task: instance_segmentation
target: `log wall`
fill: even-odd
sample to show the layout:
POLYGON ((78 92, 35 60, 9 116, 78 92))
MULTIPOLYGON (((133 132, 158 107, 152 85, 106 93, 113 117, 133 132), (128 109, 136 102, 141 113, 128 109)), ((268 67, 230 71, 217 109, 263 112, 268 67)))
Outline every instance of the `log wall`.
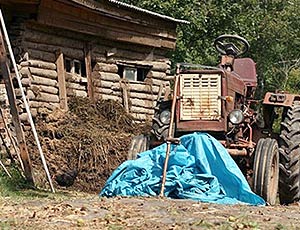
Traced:
MULTIPOLYGON (((50 112, 57 108, 61 108, 61 95, 62 87, 66 87, 66 94, 68 99, 73 96, 88 97, 88 87, 91 87, 93 99, 112 99, 123 103, 125 109, 133 115, 137 120, 142 121, 150 119, 154 113, 154 107, 160 87, 168 84, 166 76, 170 68, 170 64, 168 59, 164 57, 165 50, 155 50, 149 47, 116 43, 93 37, 43 26, 36 23, 27 23, 22 24, 22 32, 19 31, 18 46, 23 50, 20 54, 19 65, 20 72, 22 76, 22 81, 34 117, 38 113, 50 112), (61 86, 58 81, 61 67, 56 66, 59 54, 63 54, 63 56, 85 62, 86 47, 90 47, 91 63, 91 69, 90 80, 86 77, 73 73, 64 73, 65 86, 61 86), (118 73, 118 62, 142 65, 152 66, 146 78, 143 82, 139 81, 131 82, 120 77, 118 73)), ((26 123, 27 117, 24 107, 20 102, 20 113, 22 121, 26 123)), ((17 88, 16 92, 19 100, 20 96, 17 88)))

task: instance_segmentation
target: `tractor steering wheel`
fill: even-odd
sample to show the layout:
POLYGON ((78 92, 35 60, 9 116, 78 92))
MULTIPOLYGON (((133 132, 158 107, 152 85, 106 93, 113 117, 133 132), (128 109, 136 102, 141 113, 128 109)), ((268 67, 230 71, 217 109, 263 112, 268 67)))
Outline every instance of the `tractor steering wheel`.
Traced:
POLYGON ((214 42, 214 45, 217 51, 223 55, 232 55, 233 57, 237 57, 242 55, 246 53, 249 50, 250 46, 247 40, 237 35, 225 35, 227 34, 219 36, 214 42))

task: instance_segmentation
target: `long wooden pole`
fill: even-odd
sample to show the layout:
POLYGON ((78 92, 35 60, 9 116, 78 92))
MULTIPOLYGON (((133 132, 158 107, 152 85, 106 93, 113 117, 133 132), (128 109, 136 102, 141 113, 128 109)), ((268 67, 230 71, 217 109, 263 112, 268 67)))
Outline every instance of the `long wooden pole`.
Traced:
POLYGON ((24 168, 24 173, 26 178, 29 183, 34 184, 34 178, 33 178, 31 162, 29 156, 25 139, 24 133, 21 126, 21 122, 18 113, 18 111, 15 99, 15 94, 12 81, 10 76, 11 76, 8 64, 7 55, 5 48, 5 44, 3 39, 1 29, 0 31, 0 66, 2 73, 3 78, 5 85, 9 103, 10 107, 10 112, 12 117, 12 121, 14 126, 19 147, 20 150, 20 154, 24 168))
MULTIPOLYGON (((39 140, 38 135, 36 130, 27 100, 22 85, 20 76, 13 53, 10 42, 7 32, 2 12, 0 9, 0 16, 1 24, 5 38, 9 52, 13 66, 14 69, 16 74, 16 77, 20 90, 25 107, 28 117, 29 122, 31 126, 34 137, 36 141, 37 145, 45 172, 52 191, 54 194, 55 192, 50 174, 47 165, 41 146, 39 140)), ((2 43, 2 46, 4 50, 4 43, 2 43)))
POLYGON ((161 188, 160 195, 162 197, 164 196, 164 192, 166 180, 167 171, 169 158, 171 146, 171 141, 170 141, 173 137, 172 138, 173 128, 173 124, 174 120, 175 112, 177 97, 177 91, 179 79, 179 74, 176 74, 175 79, 174 89, 173 96, 172 104, 171 109, 171 115, 169 128, 168 133, 167 144, 166 155, 164 165, 161 188))

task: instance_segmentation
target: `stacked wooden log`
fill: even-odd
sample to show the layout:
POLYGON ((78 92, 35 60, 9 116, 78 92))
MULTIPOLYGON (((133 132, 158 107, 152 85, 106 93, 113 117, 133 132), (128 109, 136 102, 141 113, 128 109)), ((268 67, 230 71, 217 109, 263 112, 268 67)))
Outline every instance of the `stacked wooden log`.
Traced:
MULTIPOLYGON (((51 113, 54 109, 59 107, 58 85, 57 78, 56 66, 54 63, 37 60, 28 60, 20 63, 20 67, 21 81, 26 93, 27 98, 29 101, 29 103, 33 117, 34 117, 39 113, 43 112, 51 113)), ((21 95, 18 89, 16 89, 16 93, 17 101, 19 105, 19 109, 20 117, 22 122, 28 125, 27 121, 28 117, 26 111, 24 107, 21 99, 21 95)))
MULTIPOLYGON (((74 73, 65 72, 65 83, 67 97, 77 96, 82 97, 88 96, 88 88, 91 86, 94 99, 111 99, 122 102, 127 111, 131 113, 137 120, 144 121, 152 118, 155 104, 159 90, 163 86, 169 83, 166 75, 170 68, 170 63, 164 56, 165 51, 159 50, 154 51, 146 47, 129 45, 105 40, 98 38, 97 39, 78 33, 45 27, 38 24, 30 22, 23 26, 21 46, 27 57, 20 62, 20 69, 22 76, 22 81, 34 117, 38 112, 50 112, 59 107, 60 103, 58 79, 58 70, 56 64, 58 53, 62 53, 64 57, 71 59, 75 59, 85 63, 85 53, 86 45, 90 43, 92 54, 92 66, 91 81, 84 76, 74 73), (120 77, 119 63, 129 63, 130 65, 145 66, 150 68, 148 75, 144 81, 129 81, 120 77), (93 39, 92 43, 89 42, 93 39)), ((27 116, 20 102, 20 113, 22 121, 27 121, 27 116)), ((16 93, 20 99, 20 93, 17 88, 16 93)))
POLYGON ((120 77, 118 73, 118 65, 110 63, 97 62, 92 75, 93 77, 94 94, 96 99, 111 99, 123 102, 125 109, 129 112, 138 120, 143 121, 151 119, 154 113, 154 107, 156 103, 158 93, 161 85, 169 84, 166 78, 166 73, 169 67, 167 63, 153 62, 137 62, 134 64, 145 64, 153 66, 144 81, 129 81, 120 77))
POLYGON ((76 74, 66 73, 66 80, 67 96, 70 97, 87 97, 87 78, 76 74))

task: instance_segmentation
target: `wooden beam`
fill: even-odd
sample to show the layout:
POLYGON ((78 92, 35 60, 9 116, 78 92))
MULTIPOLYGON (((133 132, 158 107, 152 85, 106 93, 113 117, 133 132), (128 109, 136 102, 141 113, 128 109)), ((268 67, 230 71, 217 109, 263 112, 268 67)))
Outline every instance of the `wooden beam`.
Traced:
POLYGON ((55 1, 43 0, 39 8, 38 22, 48 25, 74 31, 83 33, 117 41, 127 42, 160 48, 175 49, 176 36, 175 29, 170 32, 165 33, 166 29, 149 28, 147 25, 134 25, 133 23, 125 22, 106 16, 101 15, 88 10, 55 1))
POLYGON ((93 102, 94 100, 93 84, 92 73, 92 63, 91 49, 90 45, 87 44, 84 49, 85 57, 85 62, 86 72, 87 82, 88 96, 93 102))
POLYGON ((7 93, 10 106, 10 112, 12 116, 12 120, 15 130, 18 143, 20 149, 20 153, 23 165, 24 165, 24 173, 26 178, 29 183, 34 184, 34 178, 32 172, 32 167, 25 139, 25 136, 22 128, 21 123, 19 116, 17 107, 15 94, 13 86, 7 58, 7 53, 5 48, 5 44, 3 38, 1 30, 0 33, 0 64, 1 70, 7 93))
POLYGON ((0 0, 0 4, 28 4, 26 5, 32 4, 36 5, 40 3, 40 0, 0 0))
POLYGON ((64 59, 63 54, 61 51, 58 55, 56 62, 58 78, 59 96, 60 108, 66 110, 68 109, 67 100, 66 85, 65 76, 64 59))

